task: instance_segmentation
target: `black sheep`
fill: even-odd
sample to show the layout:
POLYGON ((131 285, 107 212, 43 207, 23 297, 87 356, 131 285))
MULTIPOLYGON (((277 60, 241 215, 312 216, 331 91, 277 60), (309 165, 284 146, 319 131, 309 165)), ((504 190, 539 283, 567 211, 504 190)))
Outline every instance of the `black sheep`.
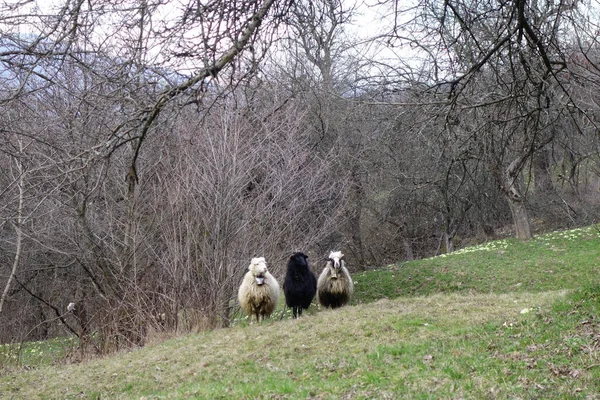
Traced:
POLYGON ((308 308, 316 294, 317 286, 317 280, 315 274, 310 270, 308 262, 308 256, 301 252, 297 252, 290 257, 287 266, 287 270, 283 286, 287 306, 292 308, 294 319, 301 315, 303 310, 308 308))

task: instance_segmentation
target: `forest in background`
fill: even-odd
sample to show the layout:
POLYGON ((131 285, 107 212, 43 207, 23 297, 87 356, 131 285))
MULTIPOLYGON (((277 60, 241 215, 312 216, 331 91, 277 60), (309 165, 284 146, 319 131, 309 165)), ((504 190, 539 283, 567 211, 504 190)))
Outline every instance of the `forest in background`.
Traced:
POLYGON ((412 3, 384 0, 370 5, 344 1, 230 0, 197 1, 149 0, 58 0, 53 2, 13 0, 0 5, 0 168, 0 344, 76 334, 83 349, 101 354, 144 343, 150 330, 179 331, 228 325, 236 306, 235 293, 251 257, 263 255, 280 283, 288 256, 302 249, 317 272, 329 250, 343 249, 351 271, 450 252, 460 247, 498 237, 531 238, 535 232, 598 223, 600 196, 599 118, 600 60, 598 3, 580 1, 547 1, 417 0, 412 3), (354 29, 366 11, 375 17, 366 38, 354 29))

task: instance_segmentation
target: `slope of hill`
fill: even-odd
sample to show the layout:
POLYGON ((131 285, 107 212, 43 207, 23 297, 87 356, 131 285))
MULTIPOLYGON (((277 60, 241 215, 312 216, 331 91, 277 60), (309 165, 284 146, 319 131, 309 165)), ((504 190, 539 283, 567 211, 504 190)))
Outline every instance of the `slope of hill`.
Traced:
POLYGON ((545 398, 600 398, 600 280, 599 274, 600 242, 595 227, 548 235, 526 242, 507 240, 467 249, 447 256, 413 262, 355 275, 357 292, 354 305, 337 310, 321 311, 297 320, 273 320, 259 325, 241 326, 181 337, 133 351, 76 365, 41 366, 27 370, 6 370, 0 380, 0 398, 31 399, 77 398, 174 399, 182 398, 265 399, 415 398, 420 399, 545 398))
POLYGON ((572 230, 555 232, 539 236, 529 241, 522 241, 514 239, 504 239, 462 249, 452 253, 432 258, 394 265, 378 270, 357 275, 359 295, 355 298, 356 302, 368 302, 384 297, 423 295, 438 293, 489 293, 534 292, 561 289, 574 289, 591 282, 599 282, 600 262, 600 227, 593 226, 572 230))

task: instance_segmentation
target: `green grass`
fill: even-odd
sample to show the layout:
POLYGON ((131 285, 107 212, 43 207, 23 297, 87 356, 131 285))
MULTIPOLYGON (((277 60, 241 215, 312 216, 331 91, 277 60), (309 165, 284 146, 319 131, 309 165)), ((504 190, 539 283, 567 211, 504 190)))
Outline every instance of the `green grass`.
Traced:
POLYGON ((197 398, 206 399, 399 399, 595 399, 600 398, 600 278, 599 273, 600 241, 595 229, 588 229, 544 236, 528 242, 507 240, 467 249, 451 255, 399 265, 355 275, 356 284, 355 305, 336 310, 314 312, 299 320, 272 320, 259 325, 242 323, 231 328, 180 337, 141 349, 75 365, 39 366, 30 370, 6 370, 0 380, 0 397, 20 399, 76 399, 80 398, 161 399, 197 398))
POLYGON ((505 239, 463 249, 437 257, 393 265, 381 269, 354 275, 357 293, 354 299, 354 304, 373 301, 385 297, 392 298, 402 296, 427 295, 437 293, 489 293, 538 292, 559 289, 575 289, 586 283, 599 281, 600 261, 600 234, 597 226, 541 235, 530 241, 522 241, 514 239, 505 239))
POLYGON ((77 346, 76 338, 72 337, 64 337, 44 341, 17 343, 11 344, 0 345, 0 367, 5 366, 9 366, 22 365, 28 367, 52 364, 73 352, 77 346))

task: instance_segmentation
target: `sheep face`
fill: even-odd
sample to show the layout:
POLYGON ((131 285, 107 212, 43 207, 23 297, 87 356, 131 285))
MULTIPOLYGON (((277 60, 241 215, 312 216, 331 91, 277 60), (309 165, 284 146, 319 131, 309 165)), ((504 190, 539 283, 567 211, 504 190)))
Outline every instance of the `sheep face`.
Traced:
POLYGON ((344 265, 343 255, 341 251, 337 251, 335 252, 331 252, 328 259, 328 263, 331 273, 331 279, 337 279, 339 274, 341 273, 341 270, 344 265))
POLYGON ((264 257, 257 258, 253 258, 250 263, 249 270, 254 277, 257 285, 262 286, 265 282, 265 277, 268 272, 266 262, 264 257))
MULTIPOLYGON (((293 261, 293 265, 298 267, 296 268, 301 268, 305 267, 308 268, 308 256, 303 253, 299 252, 297 252, 290 257, 290 261, 293 261)), ((289 267, 289 262, 288 265, 289 267)))

